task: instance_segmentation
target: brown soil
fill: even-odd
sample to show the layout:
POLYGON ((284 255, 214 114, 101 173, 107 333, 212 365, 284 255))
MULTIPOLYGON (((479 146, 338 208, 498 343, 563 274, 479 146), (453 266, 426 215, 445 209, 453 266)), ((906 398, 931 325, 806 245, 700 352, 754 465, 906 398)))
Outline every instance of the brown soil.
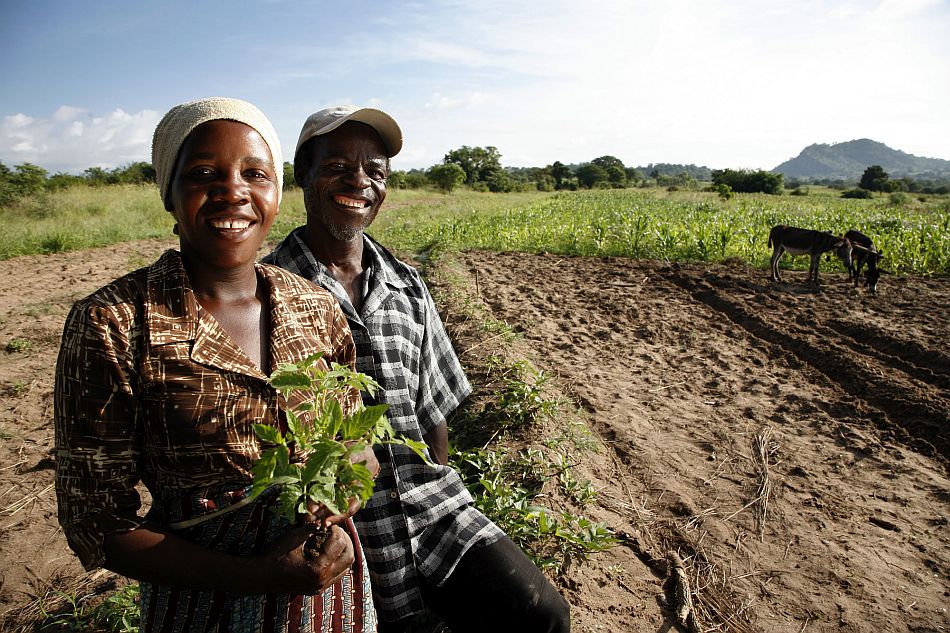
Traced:
MULTIPOLYGON (((576 631, 674 631, 675 594, 666 578, 683 571, 691 586, 696 630, 775 631, 941 631, 950 629, 950 528, 950 350, 950 280, 888 276, 875 297, 849 287, 843 275, 825 274, 821 293, 803 286, 804 273, 785 272, 785 283, 769 283, 764 272, 737 265, 674 265, 626 260, 467 252, 433 273, 436 279, 453 278, 468 294, 446 295, 445 317, 475 378, 483 376, 484 357, 499 350, 472 324, 471 306, 476 304, 523 335, 503 353, 524 357, 554 377, 551 392, 578 406, 561 405, 566 414, 586 421, 602 449, 576 452, 575 477, 591 479, 600 492, 586 513, 616 530, 621 545, 568 567, 556 577, 572 606, 576 631)), ((152 260, 172 242, 153 241, 52 256, 25 257, 0 262, 0 592, 0 621, 12 623, 24 605, 83 576, 56 523, 52 452, 52 372, 64 317, 72 302, 127 271, 152 260)))

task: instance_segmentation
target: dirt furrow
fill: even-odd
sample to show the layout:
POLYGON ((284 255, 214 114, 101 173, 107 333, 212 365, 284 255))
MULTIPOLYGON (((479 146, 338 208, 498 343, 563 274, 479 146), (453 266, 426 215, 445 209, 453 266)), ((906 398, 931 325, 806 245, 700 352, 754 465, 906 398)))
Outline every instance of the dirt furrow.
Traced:
POLYGON ((732 299, 708 283, 699 282, 692 276, 679 274, 674 270, 672 280, 689 292, 697 300, 713 308, 753 335, 774 345, 824 374, 827 378, 840 385, 845 392, 879 411, 880 415, 872 416, 881 430, 926 455, 939 455, 950 469, 950 404, 945 396, 934 387, 923 388, 897 376, 899 368, 883 366, 870 355, 862 363, 853 359, 852 348, 839 343, 833 336, 823 335, 821 326, 811 323, 805 327, 792 327, 785 321, 758 315, 769 312, 749 308, 743 303, 732 299), (802 336, 803 330, 812 336, 802 336), (898 433, 901 428, 907 433, 898 433))

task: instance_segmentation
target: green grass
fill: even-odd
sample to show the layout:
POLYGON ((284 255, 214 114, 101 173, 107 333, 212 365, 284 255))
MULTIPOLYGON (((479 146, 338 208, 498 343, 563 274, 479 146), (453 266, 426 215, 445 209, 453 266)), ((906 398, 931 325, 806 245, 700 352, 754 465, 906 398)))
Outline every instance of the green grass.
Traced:
POLYGON ((173 220, 163 207, 156 188, 152 186, 117 185, 99 188, 76 186, 63 191, 23 200, 9 207, 0 209, 3 219, 0 229, 0 260, 20 255, 57 253, 134 240, 171 236, 173 220))

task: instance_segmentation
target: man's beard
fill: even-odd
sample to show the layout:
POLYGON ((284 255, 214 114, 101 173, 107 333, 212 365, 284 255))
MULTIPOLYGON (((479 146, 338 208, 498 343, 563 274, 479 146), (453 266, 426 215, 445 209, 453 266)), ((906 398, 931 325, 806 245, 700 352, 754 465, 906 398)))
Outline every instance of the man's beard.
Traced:
POLYGON ((326 213, 320 203, 319 193, 312 188, 307 188, 304 192, 305 209, 307 210, 308 215, 313 214, 319 221, 322 227, 336 240, 344 243, 352 241, 362 235, 365 230, 371 223, 375 216, 371 216, 362 224, 355 226, 341 226, 333 222, 329 213, 326 213))

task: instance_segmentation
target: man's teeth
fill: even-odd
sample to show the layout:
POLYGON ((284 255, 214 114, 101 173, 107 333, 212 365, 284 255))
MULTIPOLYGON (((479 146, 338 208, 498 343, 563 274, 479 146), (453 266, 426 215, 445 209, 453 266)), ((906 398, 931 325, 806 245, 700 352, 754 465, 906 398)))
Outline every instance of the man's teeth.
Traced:
POLYGON ((346 197, 337 196, 335 198, 335 202, 341 205, 346 206, 352 208, 363 208, 366 204, 366 202, 362 200, 351 199, 346 197))
POLYGON ((220 220, 211 220, 210 224, 216 228, 221 229, 244 230, 250 226, 251 222, 247 220, 233 220, 224 219, 220 220))

